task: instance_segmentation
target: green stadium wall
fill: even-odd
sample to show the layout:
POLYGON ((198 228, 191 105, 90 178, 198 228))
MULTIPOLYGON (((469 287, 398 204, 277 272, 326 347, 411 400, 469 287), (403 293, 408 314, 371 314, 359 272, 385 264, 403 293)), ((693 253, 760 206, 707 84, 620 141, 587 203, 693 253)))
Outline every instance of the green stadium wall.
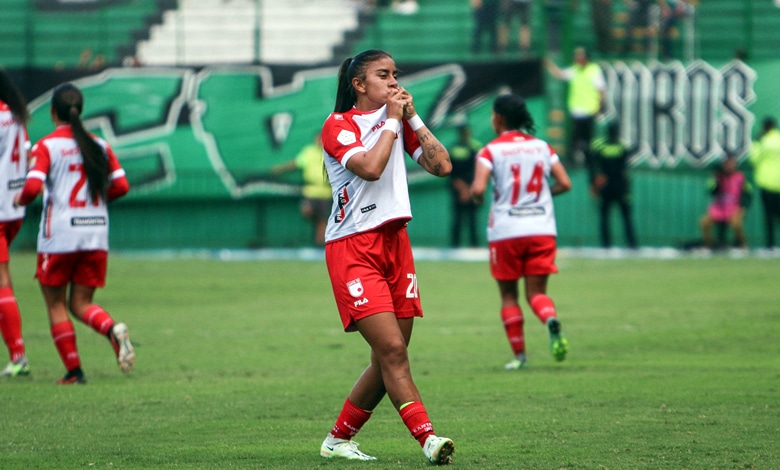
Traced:
MULTIPOLYGON (((336 68, 303 69, 281 72, 265 67, 217 67, 203 69, 115 69, 73 80, 84 91, 86 101, 84 119, 88 127, 111 142, 128 174, 132 187, 131 194, 111 205, 111 246, 119 250, 287 247, 308 247, 312 236, 309 224, 299 216, 300 176, 273 177, 269 168, 292 158, 308 142, 332 108, 336 68)), ((637 95, 627 72, 611 88, 615 104, 607 116, 625 118, 629 137, 634 138, 633 175, 636 227, 642 246, 678 246, 698 237, 698 220, 710 200, 705 188, 712 164, 727 150, 738 152, 744 161, 757 115, 773 114, 778 107, 778 92, 763 78, 778 73, 778 62, 750 64, 730 63, 717 66, 701 63, 650 68, 640 64, 608 64, 608 69, 634 70, 640 78, 650 74, 650 82, 637 95), (647 115, 625 113, 627 102, 634 102, 653 118, 649 135, 634 132, 647 115), (678 84, 671 95, 651 78, 678 84), (695 118, 704 121, 692 127, 686 124, 695 118)), ((547 108, 541 63, 534 61, 464 64, 399 64, 404 73, 401 82, 413 93, 420 113, 447 146, 456 140, 455 119, 468 119, 477 138, 486 143, 492 136, 489 121, 492 98, 510 89, 525 96, 537 121, 538 136, 545 138, 547 108)), ((416 246, 449 246, 450 204, 447 181, 426 175, 409 159, 409 179, 414 218, 408 229, 416 246)), ((571 167, 575 190, 556 199, 560 246, 599 246, 597 212, 582 170, 571 167)), ((52 131, 47 109, 51 91, 44 91, 30 102, 33 113, 30 134, 33 141, 52 131)), ((40 206, 32 206, 14 248, 34 249, 40 206)), ((746 220, 751 245, 759 245, 762 235, 757 201, 753 202, 746 220)), ((613 237, 619 246, 622 241, 620 222, 613 220, 613 237)), ((487 206, 480 213, 480 234, 483 243, 487 206)))

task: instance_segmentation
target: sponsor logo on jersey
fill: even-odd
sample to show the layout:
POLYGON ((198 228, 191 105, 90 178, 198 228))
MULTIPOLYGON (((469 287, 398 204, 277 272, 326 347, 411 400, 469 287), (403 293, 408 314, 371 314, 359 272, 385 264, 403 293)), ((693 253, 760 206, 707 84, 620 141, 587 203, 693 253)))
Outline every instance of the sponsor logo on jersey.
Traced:
POLYGON ((533 216, 544 215, 546 211, 544 207, 514 207, 510 209, 509 214, 511 216, 517 216, 521 217, 526 216, 533 216))
POLYGON ((361 208, 361 213, 366 213, 376 209, 376 204, 372 204, 361 208))
POLYGON ((71 217, 71 226, 104 226, 107 224, 106 217, 102 216, 94 216, 90 217, 71 217))
POLYGON ((348 190, 349 183, 345 184, 337 193, 338 202, 337 200, 338 208, 334 219, 335 223, 341 223, 345 219, 346 215, 345 207, 350 201, 348 190))
POLYGON ((362 299, 358 300, 354 302, 354 306, 357 307, 368 303, 369 301, 369 299, 365 297, 362 299))
POLYGON ((23 187, 25 183, 25 178, 19 178, 21 179, 9 180, 8 183, 8 189, 10 190, 14 190, 19 189, 23 187))
POLYGON ((362 296, 364 292, 364 289, 361 281, 359 277, 355 279, 347 282, 347 285, 349 292, 353 297, 358 298, 362 296))
POLYGON ((357 141, 355 133, 351 131, 345 130, 341 130, 336 138, 341 144, 347 146, 352 144, 357 141))

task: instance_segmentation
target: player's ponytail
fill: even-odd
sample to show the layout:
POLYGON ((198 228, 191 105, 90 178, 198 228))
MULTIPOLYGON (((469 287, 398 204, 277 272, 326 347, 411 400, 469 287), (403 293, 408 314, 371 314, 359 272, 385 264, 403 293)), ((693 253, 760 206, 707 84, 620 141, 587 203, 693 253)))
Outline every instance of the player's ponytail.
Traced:
POLYGON ((353 58, 348 58, 343 61, 339 70, 336 100, 334 112, 341 113, 349 111, 354 105, 356 101, 356 95, 355 90, 352 84, 352 79, 356 77, 362 79, 366 79, 366 70, 369 64, 374 61, 384 57, 392 57, 387 52, 380 50, 368 50, 358 54, 353 58))
POLYGON ((20 123, 26 124, 29 119, 29 113, 25 99, 11 78, 5 70, 0 68, 0 101, 4 102, 8 105, 15 120, 20 123))
POLYGON ((83 96, 80 90, 72 84, 65 83, 56 88, 52 98, 52 107, 59 121, 70 123, 74 137, 82 155, 84 168, 87 179, 87 188, 93 202, 100 198, 106 199, 107 189, 109 185, 108 176, 108 163, 105 150, 84 128, 81 118, 81 114, 83 107, 83 96))

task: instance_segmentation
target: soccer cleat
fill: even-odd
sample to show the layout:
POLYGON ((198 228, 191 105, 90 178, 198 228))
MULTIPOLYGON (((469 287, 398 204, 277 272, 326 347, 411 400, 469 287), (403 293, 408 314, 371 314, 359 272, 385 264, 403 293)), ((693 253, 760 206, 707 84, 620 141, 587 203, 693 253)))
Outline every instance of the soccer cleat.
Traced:
POLYGON ((566 357, 568 350, 568 341, 562 336, 560 322, 555 318, 550 318, 547 322, 547 326, 549 331, 551 352, 554 358, 558 361, 563 361, 566 357))
POLYGON ((127 325, 123 323, 117 323, 112 327, 111 336, 111 342, 117 358, 117 362, 120 368, 124 372, 129 372, 132 368, 134 364, 135 356, 133 347, 129 337, 129 333, 127 325))
POLYGON ((30 374, 31 370, 30 366, 24 354, 14 361, 8 363, 8 364, 0 373, 0 377, 7 377, 26 376, 30 374))
POLYGON ((528 364, 526 359, 514 359, 508 363, 503 368, 508 371, 524 369, 528 368, 528 364))
POLYGON ((423 453, 430 462, 436 465, 447 465, 453 462, 451 457, 455 450, 453 441, 448 438, 431 435, 427 437, 427 438, 423 447, 423 453))
POLYGON ((328 458, 339 457, 351 460, 359 460, 363 461, 378 460, 374 457, 366 454, 358 450, 359 443, 351 440, 336 438, 330 433, 328 435, 321 445, 320 454, 323 457, 328 458))
POLYGON ((63 385, 78 384, 86 384, 86 379, 80 367, 68 372, 63 378, 57 381, 57 384, 63 385))

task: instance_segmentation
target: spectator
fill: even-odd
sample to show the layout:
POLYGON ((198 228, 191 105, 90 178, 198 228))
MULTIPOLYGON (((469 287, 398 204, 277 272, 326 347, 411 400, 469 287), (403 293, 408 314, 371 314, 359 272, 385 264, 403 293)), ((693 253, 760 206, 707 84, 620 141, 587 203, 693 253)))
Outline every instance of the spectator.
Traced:
POLYGON ((476 215, 479 206, 472 199, 470 189, 474 176, 475 155, 481 147, 480 143, 472 138, 471 129, 466 122, 458 125, 459 139, 450 149, 450 155, 452 163, 452 171, 450 175, 450 186, 452 198, 452 210, 451 247, 460 247, 461 233, 465 226, 468 235, 469 246, 477 247, 476 215))
POLYGON ((600 112, 604 104, 606 88, 605 78, 599 65, 590 61, 586 49, 578 46, 574 51, 574 65, 562 70, 554 62, 549 59, 545 61, 548 70, 556 78, 569 82, 567 104, 568 112, 572 122, 569 149, 571 161, 586 165, 590 179, 592 183, 595 169, 590 154, 590 148, 593 137, 596 117, 600 112))
POLYGON ((663 60, 671 60, 673 57, 674 40, 679 36, 679 31, 678 27, 680 19, 684 18, 689 12, 690 5, 686 4, 686 0, 658 0, 661 18, 660 36, 661 46, 661 56, 663 60))
POLYGON ((735 238, 735 245, 740 248, 747 248, 747 243, 743 225, 744 213, 750 202, 751 188, 743 173, 737 169, 737 160, 735 156, 729 154, 718 167, 713 178, 707 183, 713 199, 707 211, 700 221, 703 239, 703 243, 706 248, 720 248, 724 246, 725 230, 727 226, 732 228, 735 238), (717 226, 718 232, 718 245, 714 243, 712 235, 713 224, 717 226))
POLYGON ((292 161, 276 166, 271 170, 274 175, 279 175, 286 172, 301 170, 303 179, 302 198, 300 210, 303 217, 311 221, 314 227, 314 245, 319 246, 324 246, 326 222, 331 210, 332 198, 331 188, 323 169, 323 152, 321 142, 321 136, 319 130, 314 137, 313 142, 305 146, 292 161))
POLYGON ((570 7, 571 0, 545 0, 545 21, 547 33, 547 47, 548 53, 554 54, 560 52, 562 35, 565 19, 570 7))
POLYGON ((488 48, 490 52, 497 52, 498 48, 497 25, 499 10, 499 0, 470 0, 472 8, 474 22, 471 49, 473 53, 480 53, 482 49, 483 36, 487 36, 488 42, 488 48))
POLYGON ((501 6, 501 19, 499 29, 499 49, 502 53, 508 48, 510 31, 515 17, 518 19, 518 45, 521 53, 526 54, 530 52, 531 42, 531 14, 532 0, 503 0, 501 6))
POLYGON ((599 197, 600 227, 600 234, 603 248, 611 248, 610 211, 612 204, 617 204, 621 212, 626 243, 629 248, 633 249, 637 248, 637 242, 633 226, 632 215, 632 204, 627 161, 628 157, 626 147, 620 140, 620 129, 618 121, 613 121, 608 125, 606 138, 596 139, 593 144, 592 152, 597 173, 592 184, 592 192, 599 197))
POLYGON ((612 51, 613 44, 612 37, 612 0, 591 0, 591 15, 593 30, 596 40, 596 49, 603 57, 609 55, 612 51))
POLYGON ((628 9, 628 20, 622 48, 622 54, 641 53, 647 53, 650 49, 650 40, 653 35, 653 29, 651 25, 651 20, 650 9, 657 0, 624 0, 628 9))
POLYGON ((764 215, 766 248, 773 249, 775 242, 774 222, 780 221, 780 131, 777 127, 777 122, 774 117, 766 117, 763 121, 762 131, 757 142, 753 143, 750 155, 750 162, 754 168, 755 183, 760 192, 764 215))

